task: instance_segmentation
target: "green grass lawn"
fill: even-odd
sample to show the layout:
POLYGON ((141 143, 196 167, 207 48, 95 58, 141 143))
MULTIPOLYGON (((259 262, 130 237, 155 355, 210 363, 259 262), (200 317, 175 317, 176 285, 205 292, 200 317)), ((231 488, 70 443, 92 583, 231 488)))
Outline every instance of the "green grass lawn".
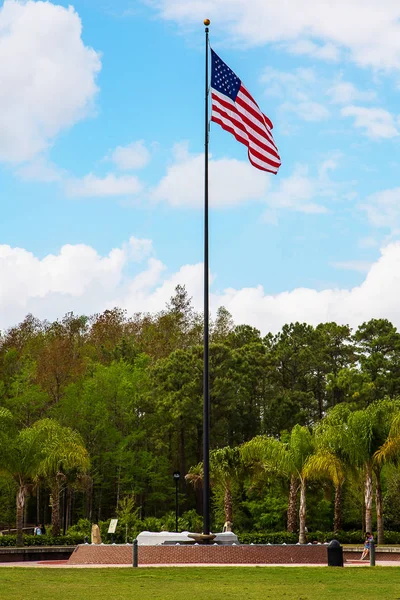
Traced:
POLYGON ((261 600, 269 599, 278 600, 322 600, 326 599, 339 600, 400 600, 400 568, 395 567, 359 568, 336 569, 332 568, 217 567, 211 568, 152 568, 62 569, 18 568, 0 568, 0 597, 5 600, 81 600, 91 598, 98 600, 173 600, 261 600))

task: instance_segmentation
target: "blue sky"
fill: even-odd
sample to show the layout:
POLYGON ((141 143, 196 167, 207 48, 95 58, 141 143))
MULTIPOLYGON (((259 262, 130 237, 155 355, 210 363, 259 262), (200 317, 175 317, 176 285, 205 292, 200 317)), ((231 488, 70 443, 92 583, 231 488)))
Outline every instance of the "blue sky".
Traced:
POLYGON ((397 301, 400 258, 399 114, 400 74, 400 5, 396 1, 322 0, 316 5, 308 0, 288 0, 285 7, 258 0, 114 0, 77 0, 73 3, 6 0, 0 4, 0 143, 0 179, 2 206, 0 225, 0 329, 16 323, 29 311, 42 318, 57 318, 67 311, 93 313, 118 304, 131 312, 162 309, 177 283, 186 284, 197 308, 201 309, 202 217, 204 120, 204 17, 211 18, 211 45, 242 80, 274 124, 274 134, 283 164, 277 176, 259 172, 248 164, 246 149, 215 124, 211 125, 210 154, 212 308, 225 304, 237 322, 249 322, 265 331, 278 329, 284 322, 336 320, 354 325, 372 317, 386 317, 400 325, 397 301))

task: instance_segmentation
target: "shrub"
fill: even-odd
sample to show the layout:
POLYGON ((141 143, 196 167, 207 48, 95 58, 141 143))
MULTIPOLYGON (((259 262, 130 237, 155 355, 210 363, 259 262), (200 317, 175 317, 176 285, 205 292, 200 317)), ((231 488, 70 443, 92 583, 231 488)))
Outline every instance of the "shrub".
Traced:
MULTIPOLYGON (((84 535, 74 533, 72 534, 62 535, 54 537, 50 535, 32 536, 34 535, 24 535, 23 542, 25 546, 74 546, 84 542, 84 535)), ((16 535, 4 535, 0 537, 0 546, 5 547, 16 546, 16 535)))
POLYGON ((77 534, 79 534, 83 536, 88 536, 90 540, 91 532, 92 525, 89 519, 79 519, 77 523, 69 528, 68 531, 68 535, 77 534))
MULTIPOLYGON (((90 534, 91 526, 89 521, 83 520, 68 530, 68 535, 52 536, 48 534, 39 536, 24 535, 24 546, 73 546, 84 543, 84 536, 90 534)), ((240 544, 296 544, 298 540, 298 534, 292 534, 285 531, 280 532, 252 533, 238 533, 240 544)), ((336 539, 342 544, 356 544, 362 546, 364 539, 364 535, 360 530, 352 531, 325 532, 317 531, 307 533, 307 541, 324 543, 336 539)), ((149 530, 160 531, 163 524, 162 520, 150 518, 136 524, 137 530, 131 530, 128 537, 129 542, 142 531, 149 530)), ((385 531, 385 544, 392 545, 400 545, 400 532, 385 531)), ((179 530, 195 530, 191 527, 183 528, 183 524, 195 524, 199 516, 194 514, 187 514, 187 520, 182 516, 179 522, 179 530)), ((2 535, 0 539, 0 547, 16 547, 16 535, 2 535)), ((109 521, 99 522, 102 532, 102 540, 105 544, 111 542, 111 536, 103 533, 108 527, 109 521)), ((125 543, 125 532, 121 530, 114 537, 116 543, 125 543)), ((376 540, 378 536, 374 535, 376 540)))
POLYGON ((198 514, 196 510, 192 509, 183 513, 178 522, 180 532, 181 531, 189 531, 194 533, 202 531, 203 523, 203 517, 198 514))
POLYGON ((392 544, 396 545, 400 544, 400 532, 394 531, 388 531, 384 533, 385 544, 392 544))
MULTIPOLYGON (((285 532, 259 533, 243 533, 238 535, 239 541, 243 544, 284 544, 296 544, 298 541, 298 534, 292 534, 285 532)), ((307 542, 317 542, 324 543, 329 542, 334 539, 338 540, 342 544, 356 544, 361 546, 364 541, 364 535, 359 529, 355 531, 349 531, 327 532, 315 531, 307 534, 307 542)), ((400 544, 400 532, 385 531, 385 544, 390 545, 395 545, 400 544)), ((377 538, 376 533, 374 533, 375 541, 377 538)))
POLYGON ((16 535, 4 535, 0 536, 0 546, 6 547, 11 546, 15 546, 16 544, 16 535))
POLYGON ((283 532, 261 533, 242 533, 238 535, 240 543, 245 544, 284 544, 282 543, 291 544, 296 544, 298 540, 298 535, 289 533, 290 532, 283 532))

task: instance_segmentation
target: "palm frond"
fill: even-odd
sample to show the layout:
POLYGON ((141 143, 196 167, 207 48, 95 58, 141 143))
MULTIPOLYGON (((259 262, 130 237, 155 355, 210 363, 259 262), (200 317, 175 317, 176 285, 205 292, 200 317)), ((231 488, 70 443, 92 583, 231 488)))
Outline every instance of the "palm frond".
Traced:
POLYGON ((332 453, 328 451, 321 451, 309 457, 306 462, 303 469, 303 473, 306 478, 313 479, 321 479, 326 478, 331 480, 335 486, 342 485, 345 479, 345 475, 344 466, 340 459, 332 453))
POLYGON ((198 489, 202 488, 204 476, 203 463, 199 463, 191 467, 189 471, 185 476, 185 480, 189 482, 193 485, 194 489, 198 489))
POLYGON ((250 468, 255 475, 268 476, 278 475, 279 476, 284 476, 290 472, 290 459, 285 444, 274 438, 266 436, 257 436, 240 447, 241 458, 245 468, 250 468))

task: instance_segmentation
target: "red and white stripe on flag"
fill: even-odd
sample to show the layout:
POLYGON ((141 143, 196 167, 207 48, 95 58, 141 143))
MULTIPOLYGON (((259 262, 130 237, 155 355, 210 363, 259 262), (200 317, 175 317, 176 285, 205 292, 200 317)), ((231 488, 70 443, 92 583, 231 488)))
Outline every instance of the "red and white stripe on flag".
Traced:
POLYGON ((211 84, 212 107, 211 120, 234 135, 237 140, 248 147, 249 160, 256 168, 276 174, 281 164, 279 153, 272 134, 273 126, 269 118, 262 113, 258 105, 237 76, 212 50, 213 66, 211 84))

